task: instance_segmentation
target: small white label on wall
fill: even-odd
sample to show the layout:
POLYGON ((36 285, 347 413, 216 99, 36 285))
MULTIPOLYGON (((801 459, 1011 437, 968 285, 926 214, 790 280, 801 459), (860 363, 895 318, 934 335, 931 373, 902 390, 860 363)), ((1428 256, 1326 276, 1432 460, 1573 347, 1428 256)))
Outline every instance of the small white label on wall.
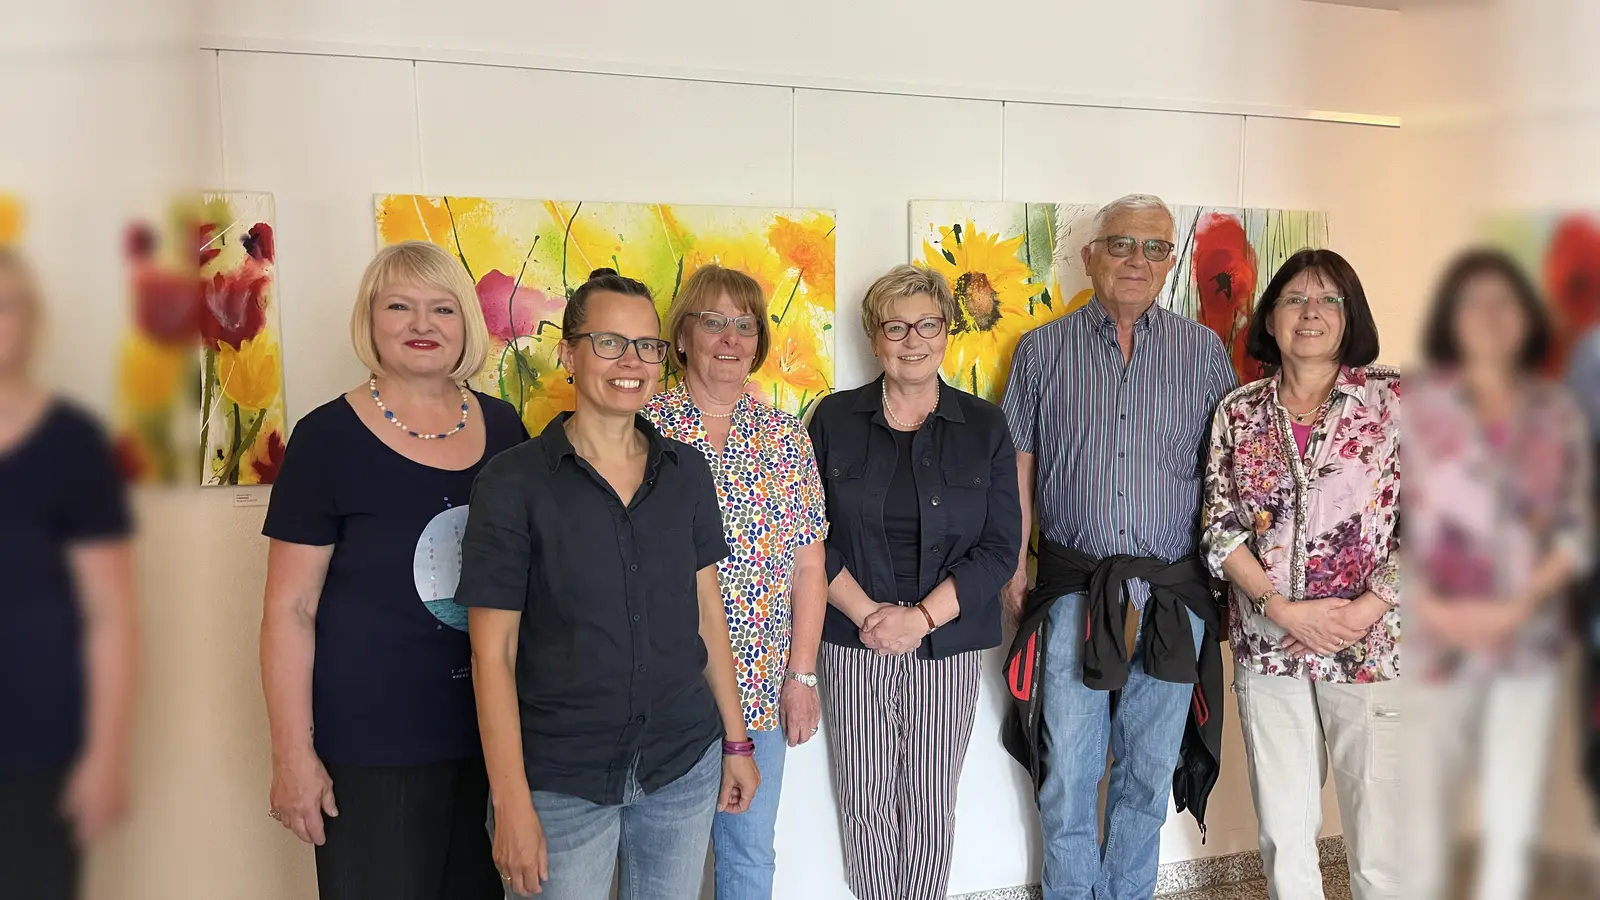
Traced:
POLYGON ((264 506, 268 503, 269 489, 264 488, 235 488, 233 505, 237 508, 256 507, 264 506))

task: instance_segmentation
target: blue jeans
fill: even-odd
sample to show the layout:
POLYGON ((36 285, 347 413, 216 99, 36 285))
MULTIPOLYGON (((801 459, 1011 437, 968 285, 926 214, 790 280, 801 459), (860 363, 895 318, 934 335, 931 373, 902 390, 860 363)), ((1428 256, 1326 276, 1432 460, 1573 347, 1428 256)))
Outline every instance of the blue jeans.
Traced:
POLYGON ((764 731, 749 731, 749 737, 755 744, 755 761, 762 781, 748 809, 740 814, 716 813, 712 827, 712 841, 715 860, 715 900, 771 900, 776 861, 774 845, 775 829, 786 750, 786 739, 782 729, 764 731))
MULTIPOLYGON (((610 806, 559 793, 535 791, 531 795, 546 840, 549 876, 537 900, 610 900, 614 873, 620 868, 619 900, 695 900, 699 897, 711 824, 721 786, 722 764, 721 742, 716 740, 689 772, 652 794, 645 795, 631 772, 620 805, 610 806)), ((507 888, 506 900, 521 900, 507 888)))
MULTIPOLYGON (((1047 773, 1039 796, 1044 853, 1042 880, 1045 900, 1149 900, 1155 890, 1159 857, 1159 832, 1166 818, 1173 779, 1194 686, 1157 680, 1143 672, 1144 642, 1135 645, 1126 686, 1122 689, 1114 718, 1110 714, 1111 693, 1089 689, 1082 682, 1082 643, 1085 594, 1063 595, 1051 609, 1043 701, 1047 773), (1098 786, 1105 771, 1108 737, 1113 758, 1105 809, 1105 841, 1101 844, 1098 811, 1098 786)), ((1204 633, 1203 619, 1189 613, 1197 652, 1204 633)))

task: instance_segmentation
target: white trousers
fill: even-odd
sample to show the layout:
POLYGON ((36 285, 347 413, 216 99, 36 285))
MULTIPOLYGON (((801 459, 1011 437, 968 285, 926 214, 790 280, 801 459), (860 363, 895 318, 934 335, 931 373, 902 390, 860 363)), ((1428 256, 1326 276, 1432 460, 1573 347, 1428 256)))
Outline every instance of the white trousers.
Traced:
POLYGON ((1457 821, 1463 796, 1475 781, 1480 803, 1480 867, 1473 896, 1481 900, 1521 900, 1526 896, 1533 854, 1539 834, 1554 717, 1561 691, 1561 669, 1554 665, 1533 672, 1462 677, 1442 684, 1407 684, 1408 714, 1406 788, 1408 803, 1406 893, 1408 900, 1442 900, 1450 889, 1452 850, 1460 831, 1457 821))
POLYGON ((1399 684, 1395 681, 1361 685, 1324 683, 1276 675, 1256 675, 1241 667, 1235 669, 1235 683, 1252 792, 1259 825, 1260 848, 1271 900, 1322 900, 1324 895, 1316 840, 1322 826, 1321 793, 1331 765, 1347 851, 1353 900, 1399 900, 1401 859, 1399 839, 1401 749, 1399 684))

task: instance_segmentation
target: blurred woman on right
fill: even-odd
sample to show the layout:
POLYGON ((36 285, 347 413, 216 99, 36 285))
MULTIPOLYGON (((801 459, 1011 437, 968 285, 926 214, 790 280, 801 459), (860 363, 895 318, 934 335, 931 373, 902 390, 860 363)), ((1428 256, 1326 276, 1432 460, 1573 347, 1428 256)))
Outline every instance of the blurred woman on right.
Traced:
POLYGON ((1478 758, 1481 822, 1493 824, 1481 846, 1478 897, 1512 900, 1526 895, 1531 850, 1538 833, 1547 753, 1558 698, 1563 627, 1559 596, 1587 564, 1591 533, 1589 505, 1590 450, 1579 407, 1566 388, 1539 374, 1551 345, 1550 322, 1531 282, 1512 260, 1498 251, 1477 250, 1459 257, 1442 278, 1425 332, 1424 356, 1432 372, 1418 379, 1407 401, 1407 569, 1413 574, 1406 599, 1417 625, 1410 632, 1414 687, 1406 784, 1415 816, 1407 896, 1423 900, 1446 896, 1457 799, 1468 759, 1478 758))
POLYGON ((1209 568, 1232 585, 1230 640, 1235 658, 1235 688, 1269 894, 1275 900, 1321 900, 1323 893, 1317 846, 1322 817, 1321 791, 1332 764, 1354 900, 1399 897, 1398 813, 1399 723, 1399 375, 1394 369, 1370 365, 1379 353, 1378 335, 1361 283, 1349 262, 1331 250, 1307 250, 1293 254, 1268 283, 1249 326, 1247 350, 1273 374, 1232 391, 1217 407, 1206 476, 1202 542, 1209 568))

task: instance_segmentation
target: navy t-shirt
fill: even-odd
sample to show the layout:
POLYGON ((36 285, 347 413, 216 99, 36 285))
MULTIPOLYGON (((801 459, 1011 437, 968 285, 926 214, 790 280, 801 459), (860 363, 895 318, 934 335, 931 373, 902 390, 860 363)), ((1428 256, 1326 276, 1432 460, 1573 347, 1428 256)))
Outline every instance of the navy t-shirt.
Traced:
POLYGON ((68 761, 78 753, 83 738, 85 677, 79 601, 68 554, 73 545, 128 536, 131 527, 126 492, 108 440, 92 416, 63 401, 55 401, 34 430, 8 451, 0 451, 0 595, 0 722, 5 722, 0 740, 0 764, 54 764, 68 761))
POLYGON ((298 421, 273 490, 263 532, 269 538, 300 544, 334 547, 317 611, 312 697, 315 749, 325 762, 350 765, 415 765, 481 754, 472 690, 466 609, 453 602, 460 572, 460 541, 467 519, 473 480, 486 461, 528 438, 514 407, 504 401, 477 394, 488 432, 483 458, 467 469, 452 471, 416 463, 383 444, 341 395, 298 421))

